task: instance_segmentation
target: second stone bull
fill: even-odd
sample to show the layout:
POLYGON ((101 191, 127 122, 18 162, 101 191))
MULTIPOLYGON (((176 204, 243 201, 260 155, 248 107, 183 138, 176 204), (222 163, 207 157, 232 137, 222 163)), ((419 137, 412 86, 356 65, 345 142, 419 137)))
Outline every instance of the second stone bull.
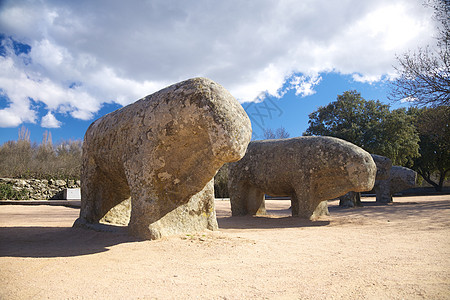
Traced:
POLYGON ((291 196, 292 215, 312 219, 318 216, 316 210, 322 201, 332 199, 351 191, 364 191, 371 190, 374 184, 376 172, 376 166, 370 154, 359 147, 343 140, 330 137, 299 137, 287 139, 255 141, 250 143, 243 159, 229 165, 229 189, 232 213, 233 216, 250 214, 251 215, 266 214, 264 195, 281 196, 291 196))

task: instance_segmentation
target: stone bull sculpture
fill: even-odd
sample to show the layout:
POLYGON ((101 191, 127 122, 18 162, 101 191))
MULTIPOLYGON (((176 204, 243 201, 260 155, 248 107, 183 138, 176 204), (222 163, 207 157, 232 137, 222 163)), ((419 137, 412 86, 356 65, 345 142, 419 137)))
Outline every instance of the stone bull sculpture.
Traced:
POLYGON ((298 137, 289 139, 256 141, 250 143, 243 160, 229 164, 229 186, 232 214, 234 216, 249 214, 253 215, 266 213, 264 199, 265 194, 276 196, 291 196, 292 215, 313 219, 320 215, 321 202, 336 197, 350 191, 363 191, 373 189, 376 171, 375 163, 369 153, 351 143, 333 137, 298 137))
POLYGON ((376 194, 376 202, 385 203, 392 202, 393 200, 392 196, 396 193, 415 186, 417 178, 417 173, 409 168, 398 166, 393 166, 390 170, 389 177, 385 179, 381 180, 376 180, 374 187, 374 190, 376 194))
MULTIPOLYGON (((375 179, 375 183, 378 180, 384 180, 389 178, 392 165, 392 161, 388 158, 380 155, 371 154, 372 157, 376 165, 377 170, 375 179)), ((344 195, 339 197, 340 201, 339 206, 344 207, 350 207, 361 206, 361 193, 352 191, 344 195)))
POLYGON ((107 219, 114 224, 114 217, 104 218, 114 208, 131 197, 131 214, 128 227, 131 234, 146 239, 155 239, 164 236, 208 229, 217 229, 214 205, 213 178, 217 171, 224 163, 238 160, 244 155, 251 136, 251 122, 242 107, 223 87, 208 79, 196 78, 175 84, 105 116, 91 124, 86 133, 83 146, 82 185, 82 198, 80 216, 73 226, 94 227, 101 221, 107 219))

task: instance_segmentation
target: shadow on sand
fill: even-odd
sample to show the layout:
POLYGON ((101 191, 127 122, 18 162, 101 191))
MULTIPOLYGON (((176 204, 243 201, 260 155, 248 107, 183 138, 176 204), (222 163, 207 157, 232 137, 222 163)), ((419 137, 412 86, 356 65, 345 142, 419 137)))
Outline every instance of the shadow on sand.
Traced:
POLYGON ((267 216, 246 216, 228 217, 218 218, 218 222, 219 228, 228 229, 269 229, 290 228, 313 227, 330 225, 330 221, 312 221, 305 219, 290 216, 286 217, 276 217, 269 215, 267 216))
POLYGON ((343 213, 351 211, 384 211, 387 213, 414 213, 419 214, 427 211, 434 210, 446 210, 450 209, 450 201, 446 200, 437 201, 417 202, 416 201, 400 202, 380 203, 369 201, 362 201, 362 206, 354 207, 353 208, 334 206, 330 206, 329 210, 331 214, 336 213, 343 213))
POLYGON ((127 234, 126 228, 120 228, 112 232, 98 232, 81 228, 63 227, 0 227, 0 257, 65 257, 86 255, 108 251, 108 247, 124 243, 134 242, 139 240, 127 234))

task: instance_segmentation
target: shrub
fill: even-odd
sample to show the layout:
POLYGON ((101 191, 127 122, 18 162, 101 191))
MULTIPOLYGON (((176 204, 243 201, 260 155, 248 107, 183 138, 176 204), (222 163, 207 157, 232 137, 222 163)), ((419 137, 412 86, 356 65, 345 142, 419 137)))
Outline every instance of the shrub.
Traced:
POLYGON ((224 164, 219 170, 215 176, 214 179, 214 189, 215 197, 218 198, 227 198, 229 197, 228 188, 228 164, 224 164))
POLYGON ((26 190, 14 190, 12 184, 8 184, 6 183, 0 182, 0 199, 4 199, 11 200, 9 199, 22 200, 27 200, 29 199, 28 194, 26 190))

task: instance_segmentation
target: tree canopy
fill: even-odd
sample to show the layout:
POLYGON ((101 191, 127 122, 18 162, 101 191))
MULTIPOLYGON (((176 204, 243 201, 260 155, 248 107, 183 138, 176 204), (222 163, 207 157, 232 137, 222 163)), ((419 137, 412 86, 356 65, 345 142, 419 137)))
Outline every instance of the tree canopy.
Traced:
POLYGON ((442 106, 434 108, 411 109, 410 114, 416 116, 416 126, 418 130, 420 139, 419 146, 420 157, 415 158, 413 168, 430 184, 438 191, 442 191, 444 181, 450 174, 450 107, 446 106, 442 106))
POLYGON ((412 160, 419 155, 418 148, 419 137, 414 125, 414 117, 408 114, 404 108, 391 111, 389 105, 383 104, 377 100, 365 100, 358 91, 352 91, 347 91, 342 94, 337 96, 337 100, 325 106, 320 107, 309 115, 309 126, 304 135, 332 136, 346 140, 359 146, 371 153, 389 157, 395 165, 412 166, 412 160))

